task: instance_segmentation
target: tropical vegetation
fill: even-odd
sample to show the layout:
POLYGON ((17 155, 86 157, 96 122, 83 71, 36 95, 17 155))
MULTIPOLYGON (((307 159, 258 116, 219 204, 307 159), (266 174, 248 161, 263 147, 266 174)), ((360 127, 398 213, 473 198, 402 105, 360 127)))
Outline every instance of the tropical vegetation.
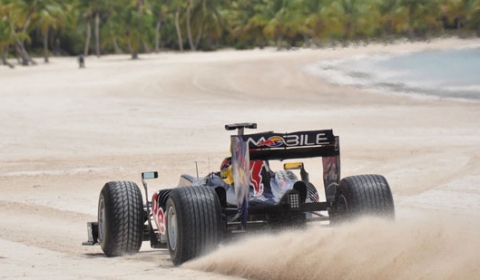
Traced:
POLYGON ((6 58, 17 59, 19 64, 28 65, 37 63, 31 56, 43 56, 44 62, 48 62, 51 55, 101 55, 113 53, 129 53, 133 59, 138 58, 139 53, 156 52, 166 49, 184 51, 213 50, 226 47, 245 48, 272 46, 279 48, 288 48, 304 46, 317 46, 346 45, 356 42, 368 43, 373 40, 381 40, 387 43, 399 38, 406 38, 410 40, 422 40, 445 35, 480 36, 480 0, 0 0, 0 63, 14 67, 6 58))

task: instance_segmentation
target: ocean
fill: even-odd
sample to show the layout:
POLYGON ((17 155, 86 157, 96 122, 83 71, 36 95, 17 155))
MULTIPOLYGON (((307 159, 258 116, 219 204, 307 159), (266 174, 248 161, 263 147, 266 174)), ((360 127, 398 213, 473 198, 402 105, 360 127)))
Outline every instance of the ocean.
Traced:
POLYGON ((359 56, 341 60, 325 61, 308 68, 316 74, 334 83, 357 86, 364 89, 405 94, 413 94, 427 96, 433 96, 445 98, 456 98, 480 101, 480 48, 472 48, 468 49, 461 49, 407 53, 392 55, 359 56))

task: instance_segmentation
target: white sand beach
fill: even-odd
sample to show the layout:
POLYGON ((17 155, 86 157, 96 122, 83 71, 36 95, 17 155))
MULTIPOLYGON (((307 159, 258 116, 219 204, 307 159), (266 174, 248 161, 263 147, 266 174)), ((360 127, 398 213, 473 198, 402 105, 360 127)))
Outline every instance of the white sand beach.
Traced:
POLYGON ((480 40, 441 39, 430 42, 359 46, 333 49, 299 49, 294 51, 258 50, 193 53, 166 53, 142 55, 135 62, 125 55, 86 58, 86 69, 79 69, 75 58, 51 58, 51 64, 0 69, 0 279, 357 279, 480 279, 480 102, 371 92, 354 87, 331 84, 312 74, 307 67, 320 61, 366 55, 480 46, 480 40), (167 250, 152 250, 145 241, 141 252, 133 256, 106 258, 99 247, 80 246, 87 239, 86 222, 96 220, 98 194, 106 181, 131 180, 140 185, 140 172, 158 170, 160 179, 150 183, 150 193, 157 189, 176 186, 180 173, 195 174, 195 160, 202 175, 217 169, 221 161, 228 153, 230 132, 223 130, 226 123, 257 122, 259 131, 273 130, 281 132, 329 128, 341 137, 342 176, 373 173, 385 175, 392 189, 397 213, 395 224, 366 219, 337 229, 312 227, 304 231, 248 237, 244 241, 225 246, 213 254, 179 267, 172 266, 167 250))

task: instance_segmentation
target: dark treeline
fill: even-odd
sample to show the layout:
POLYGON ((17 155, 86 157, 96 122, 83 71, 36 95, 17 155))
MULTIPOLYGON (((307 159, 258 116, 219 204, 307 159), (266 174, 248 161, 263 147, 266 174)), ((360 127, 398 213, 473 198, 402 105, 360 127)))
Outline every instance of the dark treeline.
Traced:
POLYGON ((246 48, 273 46, 284 48, 307 46, 330 46, 336 44, 345 45, 354 41, 368 42, 374 40, 389 42, 399 38, 407 38, 411 40, 425 39, 445 35, 474 36, 480 34, 480 0, 25 0, 0 0, 0 55, 2 63, 13 67, 6 59, 15 57, 21 65, 36 64, 31 55, 43 55, 45 63, 50 55, 98 55, 116 53, 129 53, 135 59, 140 52, 158 52, 163 49, 180 50, 212 50, 223 47, 246 48))

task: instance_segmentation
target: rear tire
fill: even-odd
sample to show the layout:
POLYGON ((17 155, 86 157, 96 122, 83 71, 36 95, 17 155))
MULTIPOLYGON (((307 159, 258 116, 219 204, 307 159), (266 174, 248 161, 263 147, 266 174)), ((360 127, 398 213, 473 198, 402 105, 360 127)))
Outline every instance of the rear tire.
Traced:
POLYGON ((213 250, 222 241, 224 230, 226 224, 223 222, 221 208, 219 200, 213 188, 200 186, 198 187, 180 187, 172 190, 166 204, 166 231, 168 247, 170 252, 172 262, 176 265, 180 265, 185 262, 213 250))
POLYGON ((395 219, 394 203, 391 191, 388 183, 384 177, 380 175, 359 175, 348 177, 342 179, 337 189, 334 207, 330 212, 330 220, 333 224, 357 218, 361 216, 374 216, 389 219, 395 219))
POLYGON ((98 211, 98 225, 99 231, 98 236, 98 240, 104 253, 110 257, 119 256, 127 254, 134 254, 139 251, 143 240, 144 220, 144 212, 141 192, 135 183, 126 181, 107 182, 100 193, 98 211))

